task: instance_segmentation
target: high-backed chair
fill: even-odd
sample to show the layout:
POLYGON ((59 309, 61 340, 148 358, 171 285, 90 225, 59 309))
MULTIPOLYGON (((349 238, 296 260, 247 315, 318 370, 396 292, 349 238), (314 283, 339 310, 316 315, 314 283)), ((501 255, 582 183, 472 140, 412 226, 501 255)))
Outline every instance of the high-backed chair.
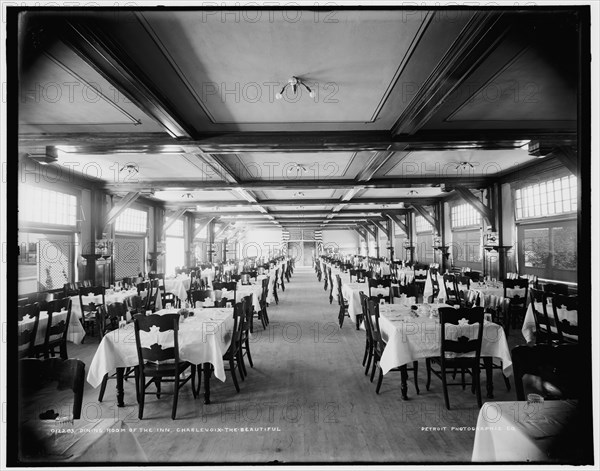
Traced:
POLYGON ((519 278, 515 279, 503 279, 504 297, 510 299, 509 318, 512 324, 513 328, 520 328, 522 324, 526 310, 528 296, 529 282, 526 278, 519 278))
MULTIPOLYGON (((344 318, 349 317, 348 306, 348 301, 344 298, 342 290, 342 284, 340 275, 336 273, 337 295, 338 302, 339 308, 338 317, 338 321, 340 328, 343 326, 344 318)), ((357 330, 360 323, 357 318, 357 330)))
POLYGON ((19 306, 17 310, 18 314, 18 354, 19 358, 24 358, 33 357, 35 354, 35 344, 39 323, 40 311, 38 302, 19 306))
POLYGON ((58 348, 60 356, 63 360, 68 359, 67 348, 67 334, 71 316, 72 302, 70 298, 66 297, 48 302, 47 308, 48 318, 46 326, 46 332, 44 340, 43 352, 45 358, 55 355, 55 349, 58 348))
POLYGON ((559 294, 555 294, 552 299, 553 316, 555 323, 558 336, 560 342, 571 343, 577 343, 579 331, 578 326, 578 297, 559 294))
POLYGON ((105 288, 102 286, 97 286, 93 287, 83 287, 79 288, 79 299, 82 316, 82 321, 84 329, 92 336, 94 333, 94 327, 96 323, 97 307, 100 305, 105 305, 105 288), (91 295, 97 299, 95 300, 84 299, 84 297, 89 298, 91 295))
POLYGON ((145 396, 152 393, 147 392, 147 388, 152 384, 156 385, 156 395, 160 400, 161 390, 161 383, 170 382, 174 384, 173 400, 171 418, 175 419, 176 415, 179 391, 191 379, 193 396, 197 397, 198 393, 196 386, 196 366, 186 361, 182 361, 179 356, 179 314, 166 314, 161 315, 135 316, 134 321, 136 345, 138 356, 138 372, 136 384, 138 392, 138 405, 139 409, 138 416, 141 421, 143 416, 145 396), (168 338, 166 332, 172 333, 173 344, 163 345, 158 343, 160 338, 168 338), (148 335, 152 331, 163 333, 162 337, 158 335, 148 335), (189 370, 190 372, 187 376, 181 377, 189 370), (146 335, 142 335, 144 331, 146 335))
POLYGON ((427 372, 427 382, 426 387, 429 391, 431 380, 431 372, 441 379, 446 408, 450 409, 448 386, 460 385, 465 389, 465 371, 471 376, 471 388, 476 394, 478 407, 482 406, 480 379, 481 348, 483 335, 484 315, 483 308, 439 308, 441 327, 441 350, 440 357, 426 358, 427 372), (462 381, 453 383, 447 382, 447 374, 453 374, 455 370, 460 370, 462 381), (439 364, 440 370, 433 368, 433 364, 439 364), (458 354, 470 354, 470 356, 455 356, 458 354), (455 330, 449 334, 450 330, 455 330))
POLYGON ((378 279, 368 278, 369 297, 377 297, 381 299, 384 299, 386 303, 391 303, 391 289, 390 291, 391 283, 391 279, 378 279), (376 290, 382 290, 380 289, 386 290, 388 294, 384 294, 381 292, 376 292, 376 290))
POLYGON ((446 293, 446 304, 455 305, 460 304, 459 293, 456 280, 456 276, 453 274, 443 274, 442 278, 443 280, 444 286, 446 293))

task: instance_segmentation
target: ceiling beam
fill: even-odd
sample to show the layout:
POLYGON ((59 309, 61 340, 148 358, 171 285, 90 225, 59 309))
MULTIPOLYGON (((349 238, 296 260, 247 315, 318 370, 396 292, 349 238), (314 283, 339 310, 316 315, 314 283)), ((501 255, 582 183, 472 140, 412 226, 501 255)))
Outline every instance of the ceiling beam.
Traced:
POLYGON ((434 71, 421 86, 416 94, 402 113, 392 128, 392 135, 405 134, 413 134, 421 128, 445 102, 449 95, 454 92, 488 56, 502 40, 510 28, 510 21, 503 18, 502 12, 492 10, 490 11, 477 11, 450 47, 434 71))
POLYGON ((390 218, 393 222, 397 224, 404 233, 408 236, 409 234, 409 230, 407 224, 401 219, 400 215, 394 212, 386 212, 385 215, 390 218))
POLYGON ((556 148, 548 155, 545 157, 554 157, 562 163, 573 175, 577 177, 579 175, 578 160, 577 152, 576 148, 564 146, 556 148))
POLYGON ((377 234, 375 230, 373 228, 372 229, 368 223, 361 223, 360 225, 370 234, 371 234, 373 238, 377 238, 377 234))
POLYGON ((404 178, 400 177, 371 179, 367 182, 358 182, 349 179, 319 180, 306 179, 302 180, 288 180, 284 179, 276 180, 216 181, 202 179, 180 180, 159 180, 132 182, 106 183, 105 189, 115 191, 166 190, 183 191, 206 190, 232 190, 240 188, 251 190, 329 189, 346 189, 351 190, 339 200, 344 203, 355 197, 360 190, 367 189, 392 189, 396 188, 433 187, 456 184, 477 188, 488 186, 493 180, 492 176, 425 175, 404 178))
POLYGON ((420 215, 424 217, 435 230, 439 233, 440 229, 439 220, 421 205, 419 204, 410 204, 420 215))
POLYGON ((196 239, 199 235, 215 218, 216 217, 208 217, 206 218, 202 218, 199 223, 199 226, 194 230, 194 234, 192 239, 196 239))
POLYGON ((492 226, 492 230, 495 230, 495 219, 493 210, 486 205, 473 194, 469 189, 457 186, 458 187, 454 187, 454 191, 458 193, 462 199, 475 209, 485 220, 488 226, 492 226))
POLYGON ((388 221, 385 217, 380 220, 369 218, 369 222, 371 222, 383 232, 387 234, 388 233, 388 229, 387 225, 388 221))
POLYGON ((56 30, 60 38, 67 44, 89 65, 104 77, 112 85, 121 92, 145 113, 153 118, 164 127, 168 134, 174 138, 191 138, 194 129, 180 117, 173 106, 166 101, 161 93, 153 87, 152 82, 131 59, 112 39, 102 28, 93 26, 90 22, 84 22, 73 17, 63 22, 56 24, 56 30))
POLYGON ((357 176, 356 179, 361 182, 366 181, 370 181, 376 173, 395 153, 394 151, 386 151, 382 152, 376 152, 357 176))
POLYGON ((140 192, 129 192, 119 201, 111 208, 106 217, 103 227, 105 228, 109 225, 115 222, 118 217, 138 199, 141 194, 140 192))
MULTIPOLYGON (((373 208, 377 205, 385 206, 399 203, 410 204, 432 205, 439 201, 440 197, 419 198, 403 197, 401 198, 363 198, 353 201, 351 205, 363 205, 375 210, 379 210, 382 208, 373 208)), ((165 202, 165 206, 173 208, 178 207, 194 208, 199 207, 211 208, 218 207, 249 207, 254 206, 250 203, 241 201, 206 200, 194 203, 186 202, 165 202)), ((339 204, 339 200, 335 199, 292 199, 278 200, 275 199, 271 200, 261 200, 260 203, 266 206, 326 206, 339 204)), ((206 215, 201 210, 197 210, 196 213, 206 215)))

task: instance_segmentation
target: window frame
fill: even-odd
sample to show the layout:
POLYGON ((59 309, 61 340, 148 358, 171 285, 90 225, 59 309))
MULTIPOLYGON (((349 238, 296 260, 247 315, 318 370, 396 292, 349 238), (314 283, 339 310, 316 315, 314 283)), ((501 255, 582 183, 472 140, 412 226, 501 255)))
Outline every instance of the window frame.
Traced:
POLYGON ((451 231, 471 231, 482 227, 482 217, 480 213, 472 206, 468 203, 458 203, 451 206, 450 211, 450 227, 451 231), (454 225, 454 210, 460 207, 465 207, 469 209, 477 217, 478 221, 472 224, 458 225, 454 225))
POLYGON ((49 231, 57 233, 63 232, 68 232, 75 233, 79 231, 80 222, 78 219, 78 212, 81 208, 81 191, 61 186, 57 188, 54 187, 50 188, 45 185, 41 185, 28 183, 20 183, 18 186, 18 198, 23 197, 22 193, 28 187, 67 195, 75 198, 75 220, 73 225, 52 223, 23 219, 19 211, 18 218, 18 229, 28 232, 33 232, 36 230, 49 231))
POLYGON ((143 234, 147 238, 149 231, 149 208, 134 207, 130 207, 125 209, 121 215, 115 219, 114 226, 115 230, 115 234, 123 235, 127 236, 128 235, 139 237, 143 234), (138 211, 146 214, 146 219, 145 230, 142 232, 122 231, 117 229, 117 222, 122 215, 129 210, 138 211))
MULTIPOLYGON (((572 210, 555 213, 545 215, 523 216, 519 218, 518 215, 517 193, 518 191, 522 192, 526 188, 539 186, 565 178, 574 179, 575 201, 579 207, 579 201, 578 197, 579 191, 578 184, 578 180, 574 175, 568 174, 556 174, 544 176, 534 183, 523 183, 519 185, 516 185, 511 188, 512 192, 513 215, 515 223, 519 224, 528 221, 543 221, 553 219, 560 219, 576 217, 579 208, 572 210)), ((569 189, 573 192, 573 186, 569 189)), ((523 212, 523 206, 521 206, 521 212, 523 212)), ((572 197, 567 201, 572 201, 572 197)), ((563 205, 565 200, 562 200, 563 205)))

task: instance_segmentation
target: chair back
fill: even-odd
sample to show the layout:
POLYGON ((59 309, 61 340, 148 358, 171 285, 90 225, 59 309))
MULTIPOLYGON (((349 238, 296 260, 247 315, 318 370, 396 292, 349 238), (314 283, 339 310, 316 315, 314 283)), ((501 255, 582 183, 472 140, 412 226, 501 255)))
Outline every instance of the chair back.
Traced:
POLYGON ((453 302, 459 302, 458 289, 456 283, 456 276, 453 274, 445 274, 442 276, 443 280, 444 286, 446 293, 446 300, 453 302))
POLYGON ((563 341, 568 340, 573 341, 577 341, 579 331, 578 326, 578 296, 570 296, 559 294, 553 296, 552 301, 553 315, 560 340, 563 341))
POLYGON ((138 296, 142 297, 141 296, 144 291, 146 293, 146 297, 149 293, 149 282, 145 282, 143 281, 141 282, 136 284, 137 292, 138 296))
POLYGON ((85 321, 88 316, 95 316, 96 310, 99 305, 105 305, 105 288, 101 286, 94 287, 79 287, 79 300, 82 316, 85 321), (96 301, 84 301, 83 298, 85 296, 101 296, 101 299, 96 301))
MULTIPOLYGON (((552 336, 551 332, 550 321, 547 310, 547 297, 545 292, 539 289, 531 288, 529 291, 530 303, 533 314, 536 330, 536 341, 539 343, 546 341, 551 344, 552 342, 552 336)), ((554 324, 554 319, 552 319, 552 324, 554 324)))
POLYGON ((234 280, 230 282, 213 282, 213 291, 221 291, 221 297, 217 296, 218 301, 224 302, 229 301, 236 304, 236 298, 237 284, 234 280), (225 294, 222 290, 226 290, 225 294))
POLYGON ((154 278, 156 279, 151 280, 149 284, 149 288, 148 293, 146 299, 146 304, 145 309, 154 312, 156 309, 156 303, 159 293, 160 288, 159 285, 159 278, 154 278))
POLYGON ((371 299, 366 299, 365 301, 368 315, 364 316, 370 324, 371 335, 375 346, 381 352, 384 350, 385 346, 381 332, 379 320, 379 307, 378 303, 371 299))
POLYGON ((482 307, 470 308, 461 308, 457 309, 444 307, 439 309, 441 328, 441 360, 443 361, 447 358, 446 353, 456 354, 475 353, 476 362, 480 360, 484 320, 484 311, 482 307))
POLYGON ((196 302, 200 302, 202 304, 205 302, 206 298, 210 298, 212 301, 213 297, 213 291, 211 290, 194 290, 196 291, 191 291, 191 301, 194 306, 195 306, 196 302))
POLYGON ((48 319, 45 337, 45 349, 47 349, 51 342, 58 341, 66 341, 68 329, 70 322, 72 306, 72 300, 67 297, 49 301, 48 304, 48 319))
POLYGON ((150 365, 156 365, 162 363, 169 363, 173 362, 177 371, 179 360, 178 334, 180 314, 170 314, 158 315, 154 314, 145 316, 135 316, 134 319, 136 346, 140 368, 145 369, 150 365))
POLYGON ((40 312, 38 303, 33 303, 18 307, 18 327, 19 331, 18 336, 18 346, 19 358, 25 358, 33 355, 39 323, 40 312))
POLYGON ((243 312, 243 316, 242 320, 243 324, 242 329, 241 329, 246 337, 250 330, 252 322, 253 312, 252 297, 253 296, 249 295, 242 298, 243 312))
POLYGON ((139 313, 145 313, 144 309, 145 305, 144 300, 138 295, 133 295, 125 298, 125 303, 130 314, 132 316, 139 313))
POLYGON ((508 298, 515 303, 522 303, 524 304, 527 299, 529 284, 528 280, 524 278, 518 278, 516 279, 504 279, 503 282, 504 293, 504 297, 508 298))

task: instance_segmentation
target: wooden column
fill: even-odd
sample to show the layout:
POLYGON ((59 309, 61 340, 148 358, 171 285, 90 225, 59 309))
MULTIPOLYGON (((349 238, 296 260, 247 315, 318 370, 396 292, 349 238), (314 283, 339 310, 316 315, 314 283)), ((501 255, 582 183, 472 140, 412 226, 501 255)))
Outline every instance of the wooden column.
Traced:
POLYGON ((214 262, 213 261, 213 249, 215 230, 215 221, 213 218, 208 225, 207 244, 207 261, 210 263, 214 262))

